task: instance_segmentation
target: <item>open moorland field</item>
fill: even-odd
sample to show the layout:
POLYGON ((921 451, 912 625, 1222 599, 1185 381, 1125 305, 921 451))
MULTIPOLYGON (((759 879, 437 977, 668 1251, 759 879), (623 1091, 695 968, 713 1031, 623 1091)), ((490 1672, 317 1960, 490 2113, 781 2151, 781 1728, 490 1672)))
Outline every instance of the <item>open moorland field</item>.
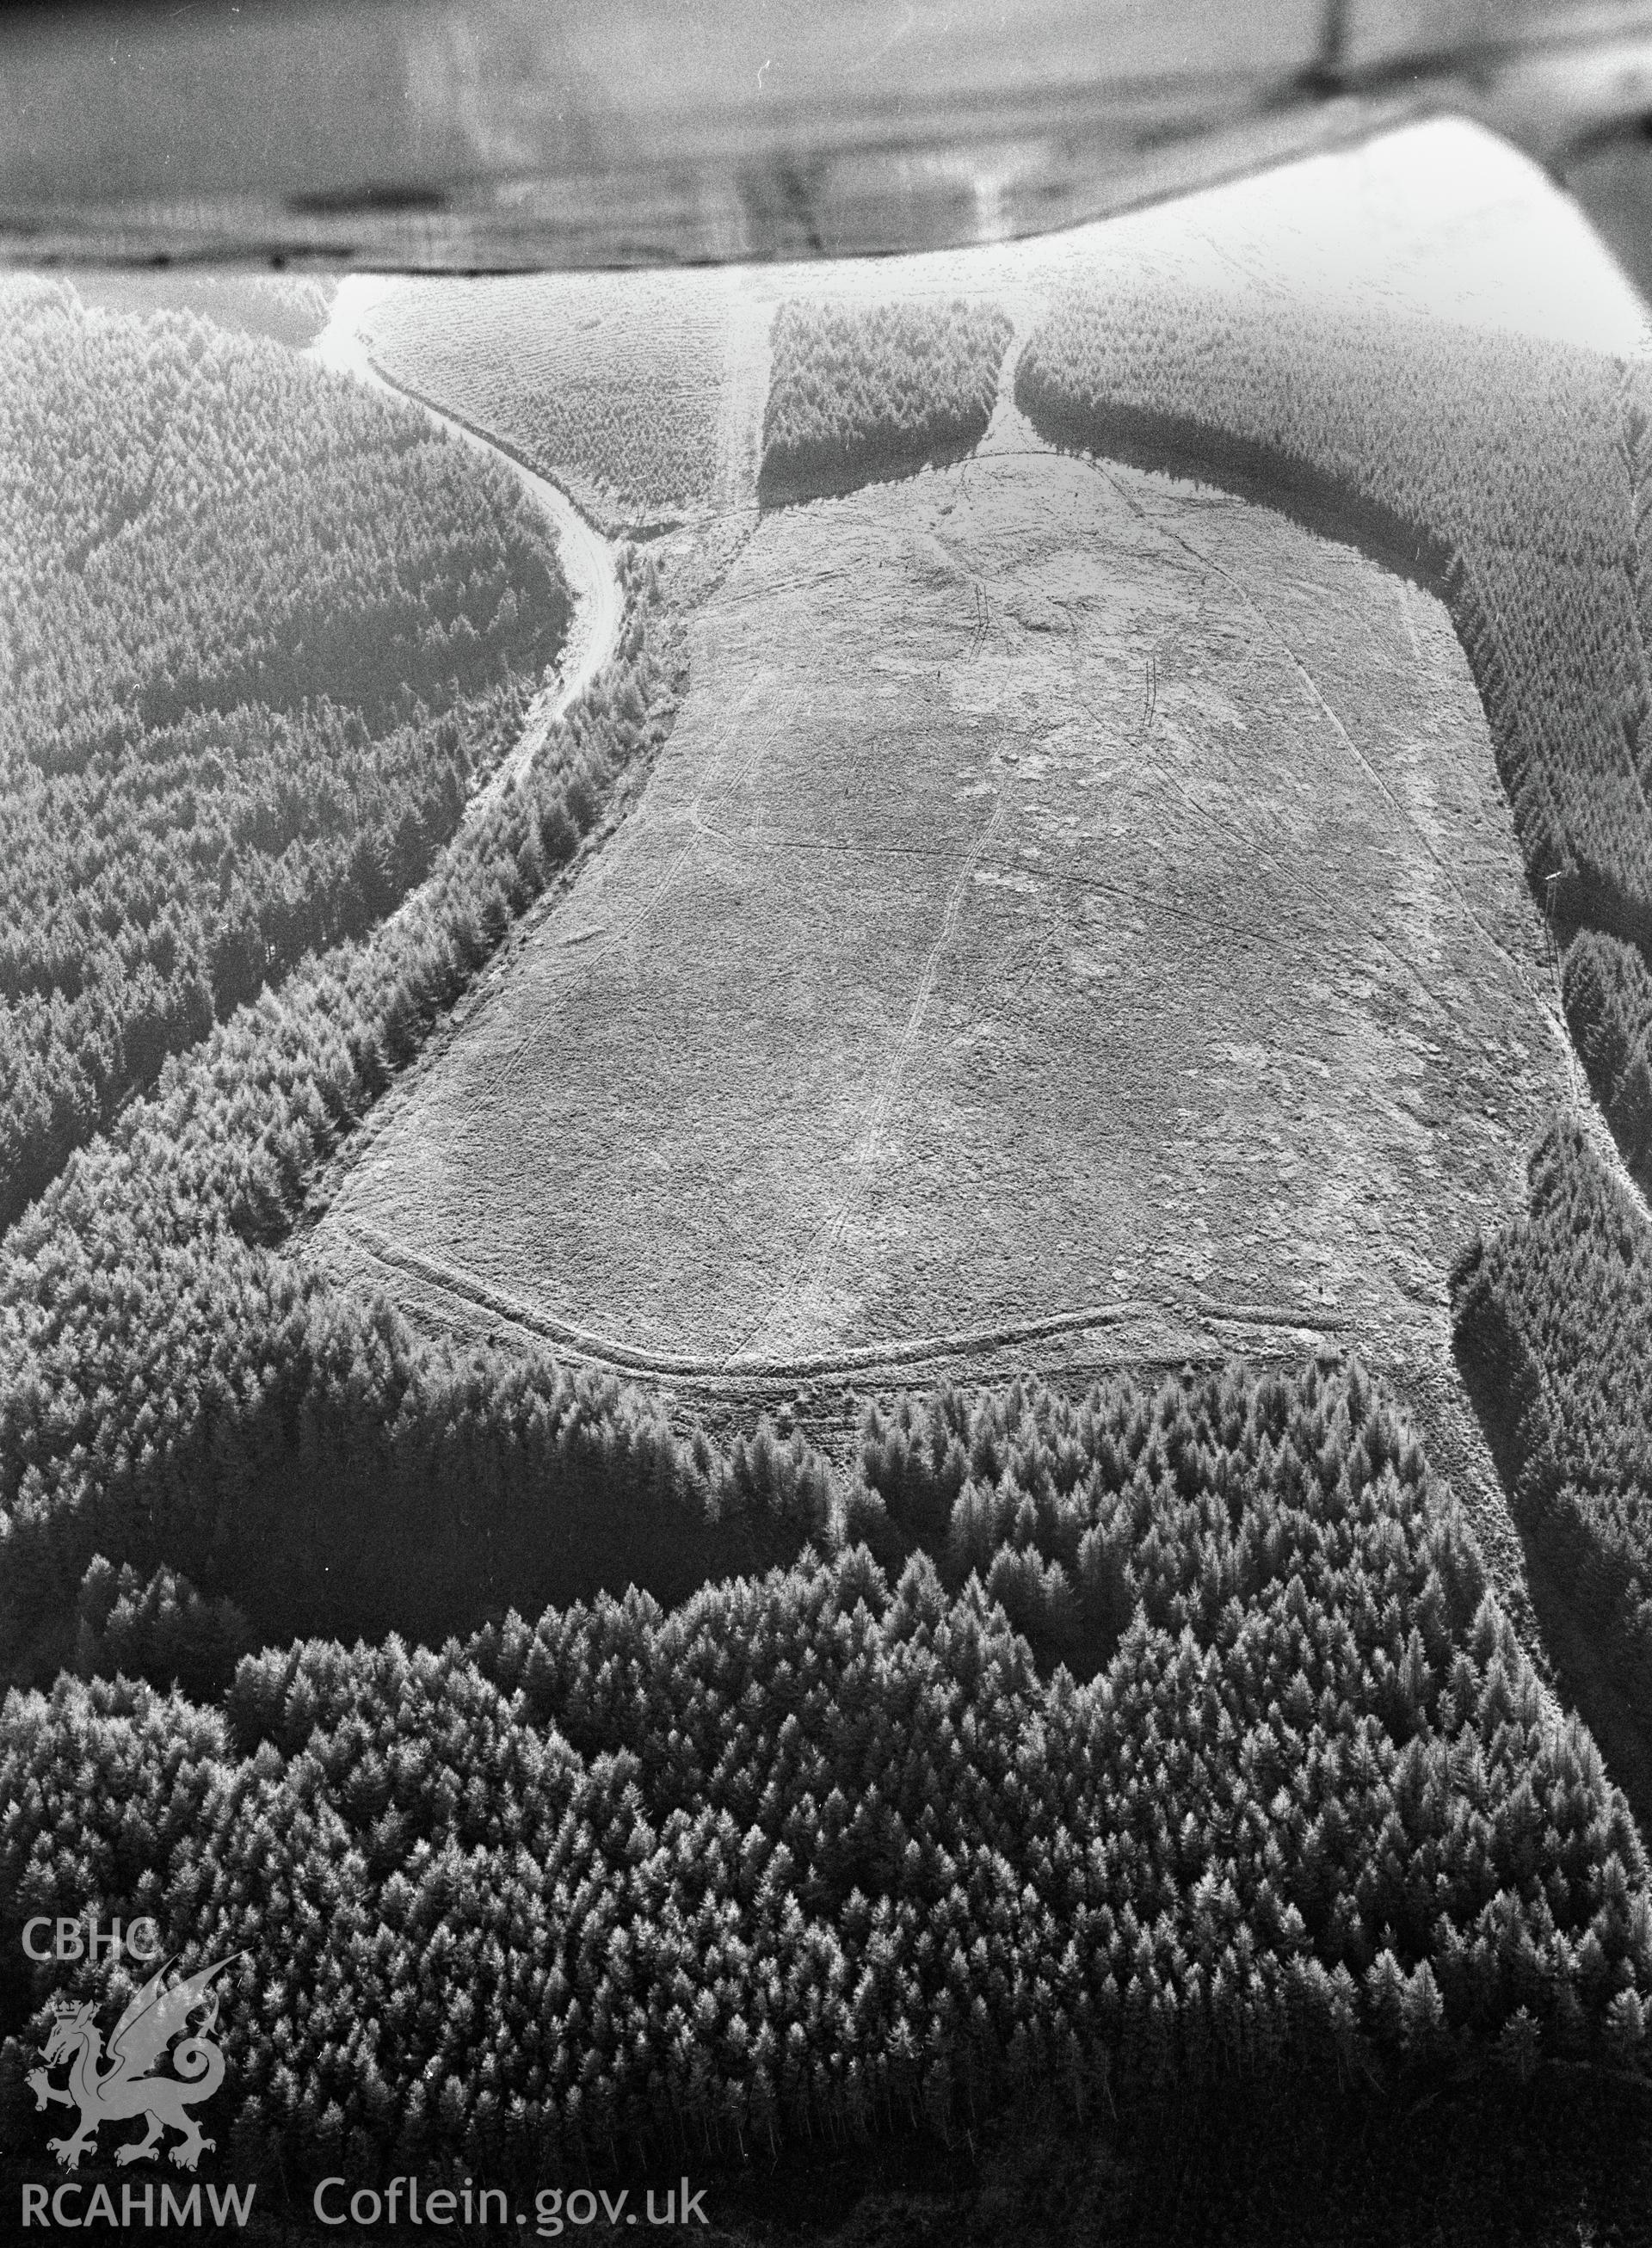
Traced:
POLYGON ((1518 1204, 1526 1153, 1569 1081, 1539 919, 1525 891, 1479 704, 1449 620, 1430 593, 1359 552, 1239 499, 1118 466, 1096 469, 1037 449, 1013 416, 967 466, 766 517, 695 624, 689 701, 642 805, 374 1141, 322 1229, 451 1295, 557 1321, 600 1358, 822 1371, 933 1338, 1004 1335, 1022 1358, 1064 1354, 1060 1327, 1106 1334, 1109 1354, 1157 1356, 1323 1326, 1396 1362, 1447 1365, 1446 1270, 1474 1230, 1518 1204))

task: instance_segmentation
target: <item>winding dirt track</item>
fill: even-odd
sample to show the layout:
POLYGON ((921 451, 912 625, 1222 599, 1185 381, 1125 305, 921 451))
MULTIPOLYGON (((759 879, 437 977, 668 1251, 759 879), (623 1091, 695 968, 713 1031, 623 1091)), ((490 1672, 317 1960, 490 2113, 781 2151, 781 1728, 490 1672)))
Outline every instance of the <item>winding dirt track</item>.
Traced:
POLYGON ((369 343, 360 328, 365 301, 346 284, 341 287, 327 326, 305 353, 317 363, 347 374, 405 403, 415 404, 448 433, 506 466, 555 526, 560 565, 573 600, 573 613, 556 682, 534 698, 519 740, 467 807, 466 820, 474 820, 531 765, 554 724, 590 686, 614 651, 623 617, 623 599, 614 549, 558 485, 476 428, 469 426, 385 375, 371 358, 369 343))

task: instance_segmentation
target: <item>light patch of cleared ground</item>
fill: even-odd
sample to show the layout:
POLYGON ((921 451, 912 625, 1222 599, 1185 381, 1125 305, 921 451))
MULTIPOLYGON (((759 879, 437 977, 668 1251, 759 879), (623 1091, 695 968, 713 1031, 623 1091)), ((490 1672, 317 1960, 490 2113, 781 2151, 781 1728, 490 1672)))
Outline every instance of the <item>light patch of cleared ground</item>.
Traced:
POLYGON ((1446 1268, 1473 1228, 1518 1206, 1525 1155, 1567 1079, 1546 1003, 1541 944, 1468 668, 1440 605, 1364 556, 1229 496, 1011 446, 956 469, 765 517, 696 622, 689 698, 639 809, 440 1059, 415 1079, 333 1204, 322 1241, 408 1253, 422 1276, 527 1312, 623 1360, 790 1366, 1093 1312, 1152 1349, 1210 1319, 1332 1326, 1393 1355, 1444 1358, 1446 1268))
MULTIPOLYGON (((1344 301, 1641 353, 1646 311, 1577 211, 1532 165, 1475 127, 1446 120, 1046 242, 934 257, 675 278, 716 294, 725 324, 709 505, 660 550, 696 615, 692 696, 641 810, 374 1124, 317 1249, 394 1292, 419 1319, 476 1336, 516 1334, 660 1373, 713 1412, 785 1394, 799 1364, 838 1381, 1001 1373, 1031 1360, 1070 1380, 1111 1364, 1299 1350, 1316 1327, 1357 1343, 1397 1381, 1472 1512, 1505 1593, 1520 1600, 1518 1545, 1450 1359, 1444 1273, 1471 1230, 1520 1207, 1525 1153, 1576 1079, 1555 1021, 1540 939, 1467 668, 1438 603, 1366 559, 1230 497, 1038 456, 1008 395, 1014 354, 1054 292, 1114 267, 1152 271, 1198 290, 1344 301), (1004 303, 1018 332, 983 458, 962 469, 760 521, 753 507, 771 311, 788 295, 912 299, 962 293, 1004 303)), ((541 339, 535 379, 585 380, 576 322, 541 339)), ((623 276, 587 278, 610 326, 648 295, 623 276)), ((653 328, 631 320, 643 379, 653 328)))

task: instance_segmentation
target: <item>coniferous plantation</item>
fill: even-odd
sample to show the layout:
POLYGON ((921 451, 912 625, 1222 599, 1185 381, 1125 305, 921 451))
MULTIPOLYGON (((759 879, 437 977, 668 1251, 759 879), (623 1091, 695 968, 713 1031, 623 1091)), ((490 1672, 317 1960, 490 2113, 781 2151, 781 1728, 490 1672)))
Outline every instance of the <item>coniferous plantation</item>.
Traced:
MULTIPOLYGON (((669 1615, 637 1591, 495 1626, 440 1651, 310 1641, 245 1658, 217 1707, 122 1678, 12 1698, 3 1721, 5 1925, 71 1909, 90 1879, 108 1909, 151 1913, 189 1961, 242 1952, 225 2010, 236 2156, 245 2172, 372 2179, 447 2158, 486 2176, 538 2179, 691 2149, 773 2154, 786 2138, 921 2130, 959 2139, 1007 2100, 1035 2094, 1080 2117, 1112 2101, 1224 2080, 1533 2072, 1546 2055, 1621 2067, 1639 2052, 1652 1984, 1652 1907, 1642 1843, 1587 1734, 1554 1721, 1456 1516, 1402 1426, 1358 1369, 1097 1391, 1080 1407, 1024 1386, 975 1410, 949 1393, 867 1431, 863 1465, 887 1484, 891 1519, 943 1551, 886 1573, 863 1545, 699 1593, 669 1615), (1039 1662, 991 1587, 998 1583, 1034 1633, 1079 1635, 1081 1672, 1039 1662)), ((5 2048, 7 2102, 19 2106, 20 2046, 5 2048)))
POLYGON ((987 428, 1012 324, 999 309, 956 302, 946 306, 878 305, 865 308, 791 302, 780 306, 772 325, 771 385, 764 421, 759 495, 778 502, 838 490, 872 476, 908 474, 927 462, 966 453, 987 428))
POLYGON ((1571 1119, 1559 1123, 1532 1160, 1530 1213, 1517 1224, 1469 1250, 1452 1276, 1459 1348, 1480 1389, 1516 1511, 1550 1570, 1594 1635, 1599 1657, 1642 1723, 1652 1717, 1652 1520, 1647 1506, 1648 1456, 1652 1456, 1652 1229, 1629 1187, 1611 1176, 1599 1151, 1571 1119))
MULTIPOLYGON (((321 2177, 565 2186, 937 2149, 957 2165, 1038 2121, 1080 2148, 1186 2149, 1236 2111, 1290 2131, 1382 2137, 1420 2114, 1477 2119, 1616 2101, 1644 2143, 1652 1990, 1652 1874, 1629 1800, 1517 1635, 1465 1521, 1392 1395, 1352 1354, 1057 1381, 926 1382, 869 1402, 833 1437, 745 1403, 722 1414, 535 1350, 445 1340, 311 1247, 332 1179, 480 980, 629 817, 684 708, 693 634, 653 551, 621 545, 613 653, 518 770, 473 811, 570 622, 552 534, 511 474, 394 403, 190 315, 99 316, 45 288, 0 307, 1 490, 0 934, 0 2141, 25 2176, 46 2174, 30 2073, 58 1999, 124 2005, 134 1964, 25 1957, 28 1922, 148 1916, 188 1972, 222 1959, 216 2163, 299 2224, 321 2177)), ((1021 353, 1015 396, 1046 439, 1242 481, 1377 544, 1443 588, 1484 697, 1531 879, 1560 919, 1566 1023, 1629 1172, 1652 1157, 1652 833, 1642 459, 1652 397, 1639 370, 1548 345, 1210 303, 1144 285, 1059 305, 1021 353)), ((1529 1214, 1463 1251, 1450 1277, 1458 1352, 1527 1547, 1597 1637, 1615 1691, 1652 1717, 1652 1224, 1603 1135, 1562 1119, 1532 1158, 1529 1214)), ((963 301, 943 308, 784 309, 774 325, 762 498, 799 499, 967 451, 991 417, 1011 323, 963 301)))
MULTIPOLYGON (((236 1012, 72 1162, 7 1236, 0 1258, 0 1481, 6 1513, 0 1635, 10 1675, 31 1676, 66 1658, 76 1636, 76 1587, 97 1555, 118 1568, 176 1568, 209 1598, 235 1600, 258 1633, 276 1637, 318 1621, 341 1633, 400 1628, 438 1635, 509 1597, 521 1566, 545 1597, 598 1582, 558 1558, 581 1543, 571 1515, 546 1538, 545 1471, 582 1491, 608 1560, 625 1535, 615 1492, 634 1492, 641 1507, 706 1509, 706 1482, 656 1408, 601 1379, 489 1362, 479 1368, 416 1343, 397 1314, 281 1254, 314 1176, 528 906, 574 855, 614 788, 656 744, 671 707, 673 678, 651 643, 648 565, 628 565, 633 607, 615 665, 562 725, 526 778, 447 845, 415 899, 364 941, 332 949, 236 1012)), ((669 1587, 686 1590, 701 1574, 690 1557, 666 1563, 669 1587)))
POLYGON ((484 427, 511 449, 580 490, 600 516, 669 513, 706 504, 715 496, 719 469, 719 387, 724 368, 727 307, 716 284, 721 277, 659 272, 542 274, 431 279, 392 291, 373 306, 369 324, 373 358, 390 377, 417 393, 439 398, 466 422, 484 427))
POLYGON ((511 479, 407 410, 311 368, 276 345, 230 335, 192 318, 86 314, 67 291, 40 290, 8 303, 0 327, 0 1224, 9 1223, 135 1090, 300 958, 365 931, 421 877, 458 822, 472 773, 496 754, 566 630, 567 607, 552 545, 511 479))
POLYGON ((1652 1152, 1652 1055, 1647 1042, 1652 1032, 1652 981, 1644 954, 1635 945, 1596 929, 1584 929, 1572 941, 1564 957, 1562 991, 1566 1020, 1591 1089, 1633 1174, 1643 1180, 1649 1152, 1652 1152))

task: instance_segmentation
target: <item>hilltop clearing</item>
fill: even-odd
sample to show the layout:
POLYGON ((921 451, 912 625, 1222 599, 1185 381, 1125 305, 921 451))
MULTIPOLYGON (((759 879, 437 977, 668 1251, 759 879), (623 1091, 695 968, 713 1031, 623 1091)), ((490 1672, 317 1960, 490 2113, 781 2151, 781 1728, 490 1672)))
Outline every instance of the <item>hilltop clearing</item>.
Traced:
POLYGON ((1525 1155, 1569 1080, 1532 909, 1468 666, 1437 601, 1366 557, 1239 499, 1008 445, 973 463, 766 519, 695 624, 688 702, 638 812, 521 951, 507 980, 392 1109, 321 1232, 401 1293, 623 1364, 669 1373, 888 1364, 925 1341, 1092 1326, 1121 1355, 1157 1356, 1307 1326, 1447 1369, 1445 1273, 1477 1224, 1518 1205, 1525 1155))

